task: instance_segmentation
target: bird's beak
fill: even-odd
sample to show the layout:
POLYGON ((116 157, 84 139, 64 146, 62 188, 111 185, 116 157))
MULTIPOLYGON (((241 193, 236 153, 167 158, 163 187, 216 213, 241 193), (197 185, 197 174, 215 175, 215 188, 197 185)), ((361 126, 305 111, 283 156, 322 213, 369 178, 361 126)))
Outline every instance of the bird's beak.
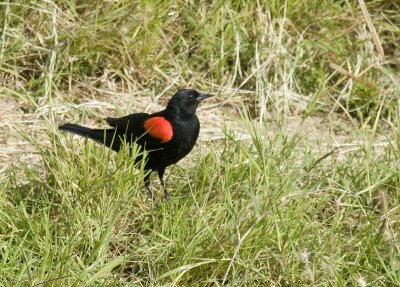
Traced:
POLYGON ((199 93, 201 94, 197 97, 197 101, 199 102, 203 100, 213 96, 213 95, 208 94, 204 93, 199 93))

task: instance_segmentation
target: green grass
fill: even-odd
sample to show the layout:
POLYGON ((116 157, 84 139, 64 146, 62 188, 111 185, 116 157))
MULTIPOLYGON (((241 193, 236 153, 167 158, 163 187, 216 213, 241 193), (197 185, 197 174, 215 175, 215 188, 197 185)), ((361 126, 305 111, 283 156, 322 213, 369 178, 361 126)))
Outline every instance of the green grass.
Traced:
MULTIPOLYGON (((382 44, 385 58, 381 61, 357 1, 181 1, 38 1, 17 0, 0 2, 0 109, 0 286, 400 286, 399 225, 400 186, 399 51, 400 21, 397 4, 385 1, 367 1, 367 8, 382 44), (201 108, 203 134, 194 151, 182 162, 167 170, 167 185, 172 197, 168 202, 150 202, 143 188, 143 162, 136 166, 128 148, 117 154, 89 141, 61 134, 56 127, 62 120, 99 126, 106 115, 121 115, 139 110, 154 111, 178 88, 188 86, 215 93, 215 99, 201 108)), ((161 188, 155 176, 152 187, 161 194, 161 188)), ((141 152, 133 148, 133 156, 141 152)))
POLYGON ((0 278, 3 285, 33 285, 50 280, 59 280, 54 285, 124 286, 135 283, 144 286, 176 283, 181 286, 196 285, 227 285, 332 286, 354 285, 359 277, 375 286, 395 286, 400 283, 396 237, 399 226, 398 221, 399 185, 398 146, 387 146, 384 155, 365 148, 340 161, 331 156, 317 163, 310 149, 299 148, 297 137, 287 137, 282 129, 276 136, 266 136, 266 129, 252 129, 251 145, 232 139, 230 134, 218 145, 218 150, 198 153, 195 168, 193 163, 172 170, 169 185, 174 191, 172 199, 157 208, 147 199, 142 186, 143 172, 132 168, 134 160, 121 154, 116 156, 92 143, 80 144, 73 140, 61 141, 57 135, 52 135, 52 148, 37 144, 45 170, 39 174, 36 167, 28 166, 23 170, 11 170, 1 190, 1 229, 2 238, 0 278), (19 183, 17 178, 24 179, 25 183, 19 183))

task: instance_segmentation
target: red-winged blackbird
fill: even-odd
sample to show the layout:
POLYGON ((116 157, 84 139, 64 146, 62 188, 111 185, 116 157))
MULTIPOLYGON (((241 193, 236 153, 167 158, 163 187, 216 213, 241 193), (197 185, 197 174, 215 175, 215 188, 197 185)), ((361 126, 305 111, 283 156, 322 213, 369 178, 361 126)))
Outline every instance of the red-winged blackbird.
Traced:
MULTIPOLYGON (((164 197, 168 199, 169 195, 165 187, 163 177, 166 167, 176 163, 183 158, 191 151, 195 144, 199 134, 200 124, 196 112, 197 107, 201 101, 212 96, 192 89, 185 89, 178 92, 173 96, 164 110, 152 114, 142 113, 131 114, 120 118, 106 118, 107 123, 113 128, 105 129, 93 129, 74 124, 65 124, 59 127, 60 130, 69 132, 95 140, 105 145, 115 151, 119 151, 124 140, 128 145, 135 142, 148 152, 145 166, 145 170, 148 171, 144 179, 145 186, 150 197, 154 198, 153 194, 150 188, 150 175, 152 171, 157 171, 159 178, 164 190, 164 197)), ((140 155, 135 162, 141 161, 140 155)))

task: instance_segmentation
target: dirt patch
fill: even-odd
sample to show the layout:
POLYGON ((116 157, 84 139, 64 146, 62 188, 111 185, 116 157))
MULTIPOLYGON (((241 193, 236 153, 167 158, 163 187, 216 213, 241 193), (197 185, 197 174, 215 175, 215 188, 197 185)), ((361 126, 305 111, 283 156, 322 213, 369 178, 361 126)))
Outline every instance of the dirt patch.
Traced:
POLYGON ((0 110, 2 111, 0 114, 0 175, 6 170, 8 166, 14 162, 22 161, 26 162, 32 158, 32 152, 34 152, 32 145, 22 138, 18 130, 26 130, 27 125, 31 125, 34 120, 30 114, 26 114, 21 108, 21 106, 18 101, 12 98, 0 98, 0 110))

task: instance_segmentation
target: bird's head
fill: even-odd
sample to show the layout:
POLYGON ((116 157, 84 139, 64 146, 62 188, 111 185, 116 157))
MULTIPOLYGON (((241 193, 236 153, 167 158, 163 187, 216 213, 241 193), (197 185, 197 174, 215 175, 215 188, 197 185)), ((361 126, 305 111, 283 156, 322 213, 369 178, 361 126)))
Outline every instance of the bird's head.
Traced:
POLYGON ((200 102, 212 96, 212 95, 204 93, 199 92, 193 89, 183 89, 174 94, 174 95, 168 103, 167 108, 168 110, 172 110, 180 114, 185 115, 183 114, 190 115, 194 115, 198 106, 200 102))

